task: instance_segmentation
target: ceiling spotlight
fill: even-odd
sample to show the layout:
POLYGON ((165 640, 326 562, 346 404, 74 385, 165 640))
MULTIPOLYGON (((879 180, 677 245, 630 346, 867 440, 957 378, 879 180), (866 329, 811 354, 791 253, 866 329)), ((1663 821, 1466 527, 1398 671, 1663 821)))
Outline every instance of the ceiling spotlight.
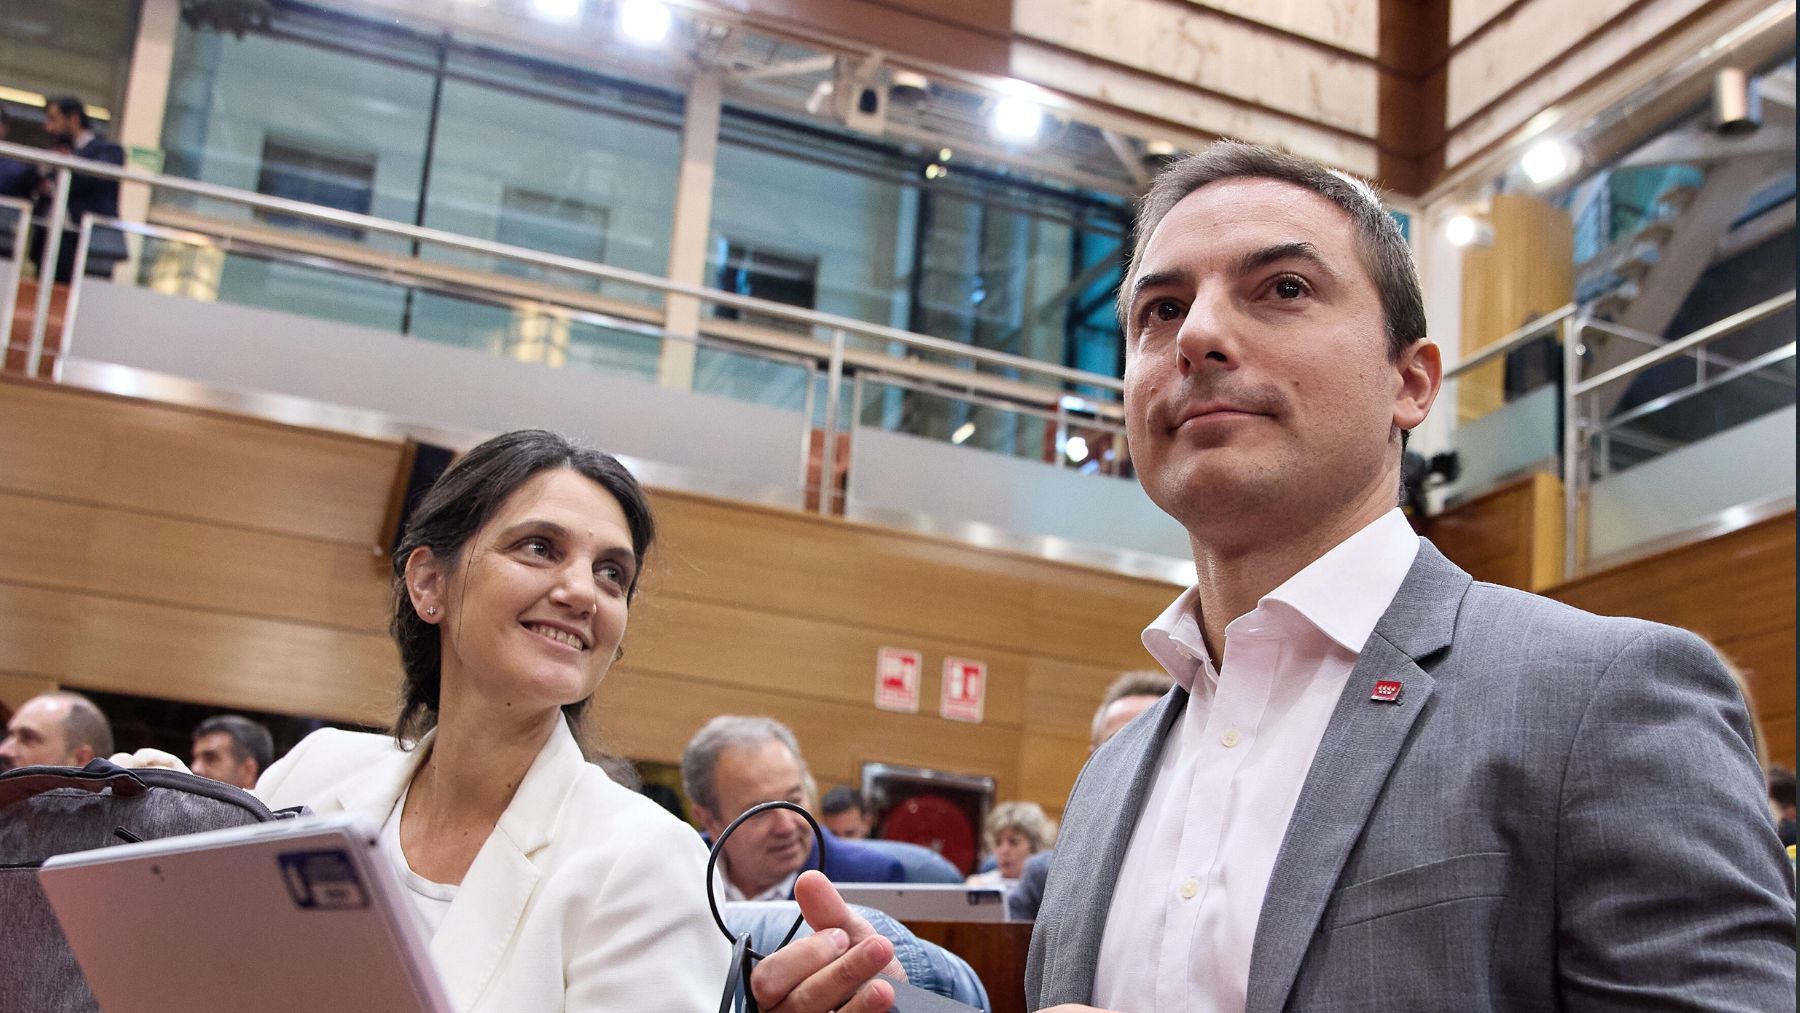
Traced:
POLYGON ((965 422, 955 430, 951 437, 951 443, 959 445, 965 442, 973 435, 976 430, 976 425, 972 422, 965 422))
POLYGON ((573 21, 580 12, 582 0, 533 0, 532 6, 536 13, 548 19, 559 21, 573 21))
POLYGON ((947 163, 953 158, 953 150, 948 147, 942 147, 938 154, 938 161, 947 163))
POLYGON ((1088 458, 1090 451, 1086 439, 1081 436, 1073 436, 1068 438, 1065 447, 1065 453, 1072 462, 1079 464, 1088 458))
POLYGON ((1562 178, 1574 170, 1577 162, 1577 155, 1567 143, 1555 139, 1545 139, 1537 142, 1525 152, 1520 161, 1520 168, 1534 185, 1542 186, 1562 178))
POLYGON ((997 136, 1004 141, 1014 143, 1028 142, 1035 139, 1041 130, 1045 114, 1041 106, 1029 100, 1015 96, 1005 96, 996 101, 991 120, 991 126, 997 136))
POLYGON ((921 104, 929 98, 930 82, 925 76, 912 71, 895 71, 891 77, 889 89, 889 99, 905 104, 921 104))
POLYGON ((1492 242, 1491 227, 1473 215, 1466 213, 1457 213, 1448 220, 1444 227, 1445 238, 1454 246, 1463 247, 1474 245, 1488 245, 1492 242))
POLYGON ((1734 67, 1720 69, 1715 77, 1712 108, 1714 129, 1723 136, 1740 136, 1754 132, 1761 123, 1761 112, 1757 94, 1743 69, 1734 67))
POLYGON ((925 167, 922 174, 925 179, 929 181, 942 178, 947 175, 949 170, 946 166, 934 162, 925 167))
POLYGON ((663 41, 667 36, 672 24, 672 14, 667 5, 659 0, 622 0, 618 13, 618 23, 621 34, 632 41, 641 44, 654 44, 663 41))

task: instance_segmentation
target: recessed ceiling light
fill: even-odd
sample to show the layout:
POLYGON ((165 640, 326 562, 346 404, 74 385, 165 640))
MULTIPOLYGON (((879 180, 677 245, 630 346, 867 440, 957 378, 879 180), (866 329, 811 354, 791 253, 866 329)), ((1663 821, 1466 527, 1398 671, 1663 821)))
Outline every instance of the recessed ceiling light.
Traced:
POLYGON ((672 25, 673 17, 669 7, 658 0, 623 0, 619 8, 618 21, 621 34, 632 41, 642 44, 654 44, 663 41, 667 36, 672 25))
POLYGON ((1015 96, 1004 96, 997 101, 992 115, 991 124, 996 135, 1004 141, 1018 143, 1034 140, 1041 130, 1045 114, 1041 106, 1027 99, 1015 96))

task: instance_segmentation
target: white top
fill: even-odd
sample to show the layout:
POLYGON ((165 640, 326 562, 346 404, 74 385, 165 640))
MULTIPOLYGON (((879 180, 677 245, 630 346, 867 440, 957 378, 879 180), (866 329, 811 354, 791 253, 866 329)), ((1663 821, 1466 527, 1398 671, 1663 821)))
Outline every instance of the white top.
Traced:
MULTIPOLYGON (((431 941, 430 952, 452 1006, 459 1013, 515 1013, 548 1009, 566 1013, 709 1013, 717 1008, 731 949, 708 913, 705 876, 706 851, 699 834, 648 799, 613 783, 599 767, 587 762, 565 723, 559 721, 464 876, 431 941)), ((349 812, 379 826, 389 818, 430 746, 430 736, 411 751, 397 748, 392 737, 327 729, 310 735, 262 775, 256 793, 273 808, 305 803, 318 813, 349 812)))
POLYGON ((721 853, 715 868, 724 899, 729 902, 754 902, 785 901, 791 898, 794 886, 799 875, 807 866, 803 865, 795 870, 773 885, 754 895, 747 895, 733 883, 727 872, 727 858, 721 853))
POLYGON ((429 938, 435 937, 456 895, 458 886, 429 880, 415 872, 405 856, 399 835, 399 826, 409 789, 401 794, 380 831, 379 846, 385 856, 398 871, 429 938))
POLYGON ((1244 1009, 1255 930, 1271 873, 1310 764, 1358 655, 1402 583, 1418 552, 1419 541, 1399 509, 1393 509, 1310 564, 1227 626, 1223 665, 1214 669, 1197 620, 1198 590, 1191 587, 1143 632, 1143 645, 1190 695, 1162 750, 1151 790, 1120 870, 1102 939, 1093 993, 1096 1006, 1133 1013, 1239 1013, 1244 1009))

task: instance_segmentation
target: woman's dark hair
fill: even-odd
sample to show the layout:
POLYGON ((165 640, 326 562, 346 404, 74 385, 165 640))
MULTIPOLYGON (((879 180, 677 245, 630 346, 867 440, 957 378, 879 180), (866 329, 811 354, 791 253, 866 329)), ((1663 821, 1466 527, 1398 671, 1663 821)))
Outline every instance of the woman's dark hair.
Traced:
MULTIPOLYGON (((457 459, 420 499, 393 554, 393 610, 389 631, 399 650, 403 671, 402 704, 393 732, 402 747, 415 742, 437 724, 442 656, 439 626, 426 622, 413 607, 405 576, 407 558, 418 548, 428 548, 448 570, 454 570, 467 543, 515 491, 540 472, 566 467, 590 479, 614 497, 622 509, 630 531, 636 565, 626 601, 633 597, 654 537, 654 522, 648 501, 639 483, 613 456, 577 445, 558 434, 542 430, 518 430, 492 438, 457 459)), ((592 697, 563 706, 565 718, 579 741, 583 738, 579 724, 592 697)))

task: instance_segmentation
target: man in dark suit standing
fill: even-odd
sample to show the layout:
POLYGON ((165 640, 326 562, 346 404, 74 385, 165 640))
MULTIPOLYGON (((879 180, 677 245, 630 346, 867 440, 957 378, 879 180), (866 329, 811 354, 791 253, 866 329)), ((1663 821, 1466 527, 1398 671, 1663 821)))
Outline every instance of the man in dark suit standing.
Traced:
MULTIPOLYGON (((1308 160, 1252 145, 1221 143, 1165 169, 1142 203, 1118 307, 1126 341, 1125 410, 1133 462, 1148 496, 1189 531, 1197 581, 1143 632, 1144 644, 1178 686, 1093 755, 1072 792, 1032 941, 1024 989, 1031 1008, 1100 1006, 1140 1013, 1722 1010, 1795 1009, 1795 928, 1790 872, 1765 803, 1743 697, 1715 654, 1694 634, 1637 620, 1600 618, 1521 591, 1476 582, 1411 532, 1397 505, 1404 434, 1424 421, 1442 382, 1439 350, 1426 336, 1422 297, 1405 238, 1367 184, 1308 160)), ((752 985, 770 1012, 886 1009, 888 986, 868 979, 889 957, 816 877, 801 876, 795 894, 818 933, 760 964, 752 985)))
MULTIPOLYGON (((78 98, 65 96, 48 100, 45 110, 45 130, 58 147, 77 157, 123 167, 125 158, 122 146, 96 134, 84 105, 78 98)), ((76 173, 71 179, 64 233, 59 251, 55 280, 66 284, 72 276, 79 226, 88 214, 110 217, 118 216, 119 181, 76 173)), ((112 264, 123 256, 122 240, 113 232, 96 233, 86 272, 91 275, 109 276, 112 264)), ((40 202, 39 220, 47 224, 50 214, 49 201, 54 195, 54 178, 47 175, 39 190, 46 199, 40 202)), ((42 278, 44 235, 41 229, 33 234, 31 256, 42 278)))

